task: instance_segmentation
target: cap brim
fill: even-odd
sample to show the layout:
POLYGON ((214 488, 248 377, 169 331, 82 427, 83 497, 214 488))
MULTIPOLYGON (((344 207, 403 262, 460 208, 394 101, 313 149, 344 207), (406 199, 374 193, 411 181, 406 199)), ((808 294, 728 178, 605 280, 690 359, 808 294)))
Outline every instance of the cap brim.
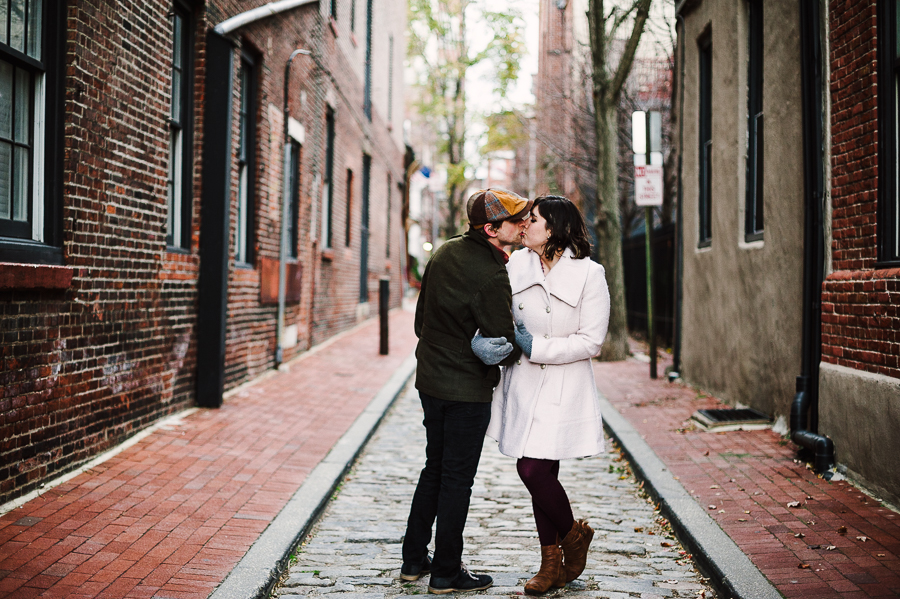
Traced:
POLYGON ((524 208, 509 218, 508 220, 512 220, 515 221, 524 219, 528 216, 534 204, 534 200, 529 199, 526 204, 524 208))

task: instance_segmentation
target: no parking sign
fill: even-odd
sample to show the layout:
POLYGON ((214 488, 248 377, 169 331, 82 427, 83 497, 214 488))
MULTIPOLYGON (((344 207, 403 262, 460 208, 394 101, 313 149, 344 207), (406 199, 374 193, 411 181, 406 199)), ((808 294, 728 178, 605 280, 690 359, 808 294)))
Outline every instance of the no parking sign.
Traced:
POLYGON ((663 167, 655 165, 635 166, 635 203, 639 206, 653 206, 662 205, 663 201, 663 167))

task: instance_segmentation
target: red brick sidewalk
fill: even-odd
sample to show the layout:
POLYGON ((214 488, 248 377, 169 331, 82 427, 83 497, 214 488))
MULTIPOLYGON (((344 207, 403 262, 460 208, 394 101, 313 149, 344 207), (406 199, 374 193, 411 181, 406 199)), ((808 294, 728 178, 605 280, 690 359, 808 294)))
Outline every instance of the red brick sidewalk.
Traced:
MULTIPOLYGON (((796 446, 770 430, 709 433, 694 429, 688 420, 697 409, 727 407, 715 399, 687 386, 649 379, 649 365, 633 359, 623 362, 594 364, 599 389, 640 434, 681 483, 785 597, 810 599, 900 597, 900 516, 845 481, 829 482, 819 478, 796 459, 796 446), (799 502, 798 507, 787 507, 791 502, 799 502)), ((658 372, 664 373, 664 362, 658 372)))
POLYGON ((236 392, 219 409, 194 411, 175 426, 160 428, 130 448, 0 518, 0 597, 131 598, 205 598, 221 583, 271 521, 415 347, 412 313, 398 310, 390 314, 390 355, 378 356, 379 327, 377 318, 290 364, 290 372, 278 372, 236 392))

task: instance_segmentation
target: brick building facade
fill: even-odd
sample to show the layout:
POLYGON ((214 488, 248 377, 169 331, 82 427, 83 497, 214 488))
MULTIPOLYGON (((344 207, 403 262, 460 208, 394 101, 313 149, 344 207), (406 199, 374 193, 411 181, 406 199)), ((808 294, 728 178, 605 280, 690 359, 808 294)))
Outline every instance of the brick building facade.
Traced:
POLYGON ((864 2, 832 1, 828 16, 830 43, 831 139, 830 238, 826 239, 826 273, 822 293, 822 360, 819 392, 823 432, 834 438, 840 461, 884 497, 900 504, 900 473, 891 457, 900 445, 900 252, 898 248, 898 188, 897 105, 895 51, 898 34, 894 3, 871 0, 864 2))
POLYGON ((217 405, 225 392, 275 366, 279 345, 285 361, 377 311, 379 280, 389 279, 391 307, 400 305, 404 249, 401 210, 405 170, 402 127, 405 3, 352 0, 297 2, 279 14, 256 19, 230 20, 266 3, 234 0, 125 2, 28 0, 6 15, 0 38, 0 471, 0 503, 22 495, 119 442, 160 417, 194 404, 217 405), (278 281, 284 173, 284 73, 289 54, 298 48, 310 51, 292 60, 288 93, 290 174, 284 332, 278 344, 278 281), (223 35, 212 30, 229 23, 223 35))

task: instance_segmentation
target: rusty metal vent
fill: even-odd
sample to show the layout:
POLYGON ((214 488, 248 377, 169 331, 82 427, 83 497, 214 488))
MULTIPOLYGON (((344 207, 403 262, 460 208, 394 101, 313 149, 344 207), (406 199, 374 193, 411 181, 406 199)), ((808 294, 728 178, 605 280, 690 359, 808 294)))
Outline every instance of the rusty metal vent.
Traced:
POLYGON ((771 420, 768 415, 751 408, 739 408, 735 409, 704 409, 694 412, 692 418, 707 428, 720 430, 726 427, 731 429, 748 428, 763 428, 771 425, 771 420))

